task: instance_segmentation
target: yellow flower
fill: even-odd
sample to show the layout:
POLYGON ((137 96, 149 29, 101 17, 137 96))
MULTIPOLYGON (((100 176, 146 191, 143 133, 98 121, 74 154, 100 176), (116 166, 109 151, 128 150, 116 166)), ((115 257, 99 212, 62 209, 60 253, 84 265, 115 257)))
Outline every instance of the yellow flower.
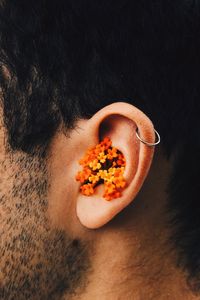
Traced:
POLYGON ((100 152, 98 156, 98 160, 102 163, 105 163, 107 156, 107 154, 106 156, 104 151, 103 151, 101 152, 100 152))
POLYGON ((94 184, 96 184, 99 180, 100 179, 98 175, 96 175, 92 174, 89 178, 89 181, 93 183, 94 184))
POLYGON ((97 174, 100 178, 104 180, 107 176, 108 173, 107 170, 99 170, 99 172, 97 174))
POLYGON ((101 164, 99 163, 98 159, 97 159, 93 160, 93 161, 89 163, 89 167, 93 169, 91 170, 95 170, 94 171, 101 168, 101 164))

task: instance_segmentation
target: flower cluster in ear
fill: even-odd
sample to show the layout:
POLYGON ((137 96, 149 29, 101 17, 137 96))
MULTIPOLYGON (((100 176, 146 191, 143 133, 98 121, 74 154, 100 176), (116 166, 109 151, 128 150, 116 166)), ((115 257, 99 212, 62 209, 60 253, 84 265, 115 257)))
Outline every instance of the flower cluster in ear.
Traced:
POLYGON ((96 146, 88 149, 85 155, 78 163, 83 167, 83 170, 78 172, 76 176, 77 181, 81 182, 80 190, 82 194, 88 196, 92 195, 95 191, 95 187, 102 183, 103 183, 105 187, 105 191, 103 197, 108 201, 121 196, 121 191, 125 188, 126 184, 125 178, 123 176, 125 168, 126 163, 124 155, 116 148, 112 147, 112 143, 109 137, 106 137, 96 146))

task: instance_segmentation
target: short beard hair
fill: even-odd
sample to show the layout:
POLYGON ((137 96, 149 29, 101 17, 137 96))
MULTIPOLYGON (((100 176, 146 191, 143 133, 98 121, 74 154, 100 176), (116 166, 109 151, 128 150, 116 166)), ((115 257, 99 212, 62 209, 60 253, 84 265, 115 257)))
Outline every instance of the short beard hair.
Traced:
POLYGON ((0 247, 1 259, 0 276, 1 280, 0 287, 0 299, 5 300, 14 299, 21 300, 34 299, 41 300, 60 299, 64 295, 75 293, 75 288, 84 286, 83 274, 89 269, 88 247, 84 242, 79 239, 72 239, 64 231, 52 228, 46 214, 48 205, 47 193, 48 187, 48 177, 45 159, 40 157, 40 155, 30 155, 11 152, 4 161, 0 162, 0 169, 4 170, 1 180, 0 191, 0 203, 5 213, 5 217, 0 219, 1 232, 0 247))

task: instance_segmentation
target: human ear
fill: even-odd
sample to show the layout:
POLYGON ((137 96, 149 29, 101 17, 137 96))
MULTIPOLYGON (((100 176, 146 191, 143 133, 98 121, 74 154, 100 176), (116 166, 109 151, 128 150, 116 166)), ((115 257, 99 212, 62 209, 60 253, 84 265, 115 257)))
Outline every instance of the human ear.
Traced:
MULTIPOLYGON (((109 222, 113 217, 119 213, 128 205, 133 201, 141 188, 150 168, 152 162, 154 151, 154 147, 150 147, 138 140, 136 136, 136 129, 138 129, 139 133, 143 140, 153 143, 155 140, 155 133, 153 125, 149 118, 140 110, 134 106, 123 102, 118 102, 105 107, 92 116, 92 118, 83 121, 77 131, 77 145, 79 145, 80 160, 88 148, 95 146, 105 137, 110 137, 113 146, 123 153, 126 161, 126 165, 124 175, 127 184, 122 193, 121 197, 108 201, 103 197, 104 191, 103 183, 95 188, 95 194, 88 196, 83 195, 80 191, 80 184, 76 182, 77 186, 76 201, 76 213, 79 220, 83 226, 93 229, 98 228, 109 222)), ((78 169, 82 169, 77 160, 74 169, 74 178, 78 169)))

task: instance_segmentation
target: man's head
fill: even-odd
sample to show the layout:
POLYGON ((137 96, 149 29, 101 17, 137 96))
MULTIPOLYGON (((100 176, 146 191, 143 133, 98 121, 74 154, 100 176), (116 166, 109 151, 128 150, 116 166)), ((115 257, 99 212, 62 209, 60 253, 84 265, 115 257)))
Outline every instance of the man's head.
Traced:
MULTIPOLYGON (((0 3, 0 59, 1 111, 0 208, 1 237, 0 242, 1 263, 0 268, 0 295, 2 299, 56 299, 66 292, 73 293, 76 287, 84 284, 85 273, 90 271, 93 239, 103 225, 112 226, 116 215, 122 215, 125 208, 136 200, 141 201, 136 196, 140 190, 152 164, 153 148, 146 147, 135 138, 135 129, 139 125, 143 137, 153 141, 154 136, 153 125, 159 132, 162 139, 162 154, 165 160, 169 160, 173 170, 167 180, 167 205, 165 209, 168 214, 171 236, 170 244, 176 247, 180 264, 197 283, 194 288, 199 288, 200 256, 200 243, 198 235, 200 228, 199 214, 198 177, 200 149, 200 136, 198 128, 200 84, 199 4, 192 1, 161 1, 157 3, 149 1, 58 1, 17 1, 5 0, 0 3), (102 199, 102 191, 101 186, 94 196, 87 199, 79 194, 79 185, 74 179, 79 167, 78 161, 90 146, 95 146, 103 137, 110 135, 113 144, 123 152, 127 160, 126 177, 129 185, 121 198, 109 203, 102 199)), ((157 186, 158 192, 161 186, 158 182, 157 186)), ((148 195, 152 200, 155 195, 148 195)))

